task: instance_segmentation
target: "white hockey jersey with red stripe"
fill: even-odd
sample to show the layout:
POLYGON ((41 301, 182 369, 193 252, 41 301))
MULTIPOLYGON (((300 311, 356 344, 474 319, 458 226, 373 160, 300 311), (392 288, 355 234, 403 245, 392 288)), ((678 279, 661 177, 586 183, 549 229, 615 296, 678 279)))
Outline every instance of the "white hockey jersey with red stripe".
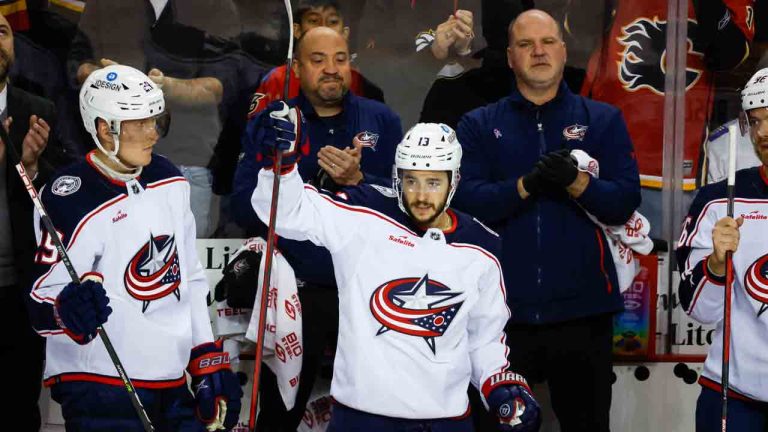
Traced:
MULTIPOLYGON (((328 249, 332 255, 339 296, 339 331, 331 394, 340 403, 365 412, 399 418, 422 419, 462 416, 468 409, 467 387, 470 382, 479 388, 492 374, 507 370, 504 328, 509 316, 500 266, 494 253, 501 247, 498 236, 467 215, 449 210, 454 226, 445 232, 434 229, 419 231, 399 208, 394 193, 386 188, 367 185, 345 189, 333 198, 303 183, 296 169, 281 178, 276 232, 285 238, 310 241, 328 249)), ((262 170, 251 200, 257 215, 266 222, 269 214, 273 176, 271 171, 262 170)))
MULTIPOLYGON (((42 191, 42 200, 65 246, 74 268, 81 277, 89 273, 100 273, 113 311, 103 326, 135 387, 163 387, 184 384, 184 374, 192 347, 213 340, 206 300, 209 288, 195 248, 195 227, 189 204, 189 184, 166 158, 155 155, 138 178, 124 183, 104 176, 93 164, 92 153, 85 160, 62 170, 42 191)), ((100 337, 80 346, 62 331, 53 317, 53 303, 63 287, 71 281, 36 213, 35 220, 39 245, 35 258, 36 272, 30 296, 32 324, 38 333, 47 337, 46 384, 69 380, 84 380, 115 384, 121 383, 100 337)))
MULTIPOLYGON (((744 222, 740 229, 740 239, 737 251, 733 254, 734 278, 732 294, 729 393, 737 397, 768 402, 768 376, 765 371, 768 360, 768 300, 768 177, 763 166, 737 171, 736 178, 734 217, 744 217, 744 222)), ((682 278, 679 290, 680 301, 686 312, 699 322, 716 325, 700 382, 704 386, 720 391, 721 373, 725 277, 714 276, 707 268, 707 258, 712 252, 712 230, 716 222, 727 215, 727 205, 725 181, 702 187, 693 203, 684 224, 676 255, 682 278)))

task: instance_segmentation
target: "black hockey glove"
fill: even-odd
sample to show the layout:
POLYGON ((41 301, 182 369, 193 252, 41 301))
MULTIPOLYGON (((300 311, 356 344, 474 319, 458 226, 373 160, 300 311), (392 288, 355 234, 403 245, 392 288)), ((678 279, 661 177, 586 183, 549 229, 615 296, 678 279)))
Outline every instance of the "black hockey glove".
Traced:
POLYGON ((578 170, 575 163, 571 158, 569 149, 563 149, 544 155, 536 165, 545 180, 560 188, 565 188, 571 185, 575 180, 578 174, 578 170))
POLYGON ((227 266, 222 271, 223 277, 217 284, 214 291, 214 297, 216 301, 222 301, 226 300, 228 306, 234 308, 253 308, 257 289, 260 263, 263 253, 250 250, 244 250, 231 260, 227 266))

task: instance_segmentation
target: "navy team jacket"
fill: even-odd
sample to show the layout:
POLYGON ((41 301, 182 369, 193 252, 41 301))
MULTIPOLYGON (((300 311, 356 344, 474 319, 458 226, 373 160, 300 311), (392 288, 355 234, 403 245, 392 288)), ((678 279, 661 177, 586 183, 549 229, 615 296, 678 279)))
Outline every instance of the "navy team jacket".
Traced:
MULTIPOLYGON (((320 118, 302 93, 287 103, 291 106, 298 106, 307 120, 309 131, 309 146, 301 149, 302 155, 298 163, 299 173, 306 182, 316 178, 320 168, 317 161, 317 152, 327 144, 340 148, 351 147, 353 138, 357 135, 368 132, 362 152, 361 167, 366 183, 391 186, 391 176, 395 150, 403 135, 400 119, 391 109, 382 103, 348 93, 344 97, 342 113, 336 119, 320 118)), ((256 215, 251 205, 251 196, 257 184, 258 171, 262 168, 256 157, 262 150, 260 127, 262 112, 250 121, 242 138, 242 154, 235 174, 231 204, 232 215, 236 223, 247 231, 248 235, 262 235, 266 239, 266 228, 256 215)), ((277 245, 293 268, 298 278, 315 285, 336 286, 331 257, 328 251, 307 241, 301 242, 279 238, 277 245)))
POLYGON ((534 324, 558 322, 622 310, 622 305, 615 270, 604 234, 585 214, 584 208, 606 225, 620 225, 626 221, 641 202, 638 169, 629 135, 620 111, 614 107, 573 94, 562 82, 556 97, 540 107, 525 99, 516 88, 509 97, 467 113, 458 124, 457 136, 464 150, 459 187, 453 205, 488 224, 502 236, 501 259, 513 322, 534 324), (563 148, 584 150, 599 162, 599 179, 592 179, 584 193, 576 200, 566 196, 521 199, 517 191, 516 181, 531 170, 542 154, 563 148))

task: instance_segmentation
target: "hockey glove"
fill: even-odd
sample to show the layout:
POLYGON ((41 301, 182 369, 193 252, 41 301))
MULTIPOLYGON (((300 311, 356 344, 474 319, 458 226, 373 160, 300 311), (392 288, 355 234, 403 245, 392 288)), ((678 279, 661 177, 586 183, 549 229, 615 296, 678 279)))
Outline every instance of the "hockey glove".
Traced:
POLYGON ((541 171, 538 166, 534 166, 531 172, 522 177, 522 181, 523 187, 527 193, 534 197, 539 195, 542 193, 544 186, 544 179, 541 171))
POLYGON ((499 421, 498 430, 506 432, 535 432, 539 430, 541 424, 540 409, 538 404, 533 397, 525 379, 516 373, 507 371, 495 374, 489 378, 483 386, 482 391, 491 410, 496 413, 499 421))
POLYGON ((263 149, 261 157, 262 166, 267 169, 272 169, 274 164, 274 156, 277 150, 283 151, 281 175, 289 172, 297 162, 301 153, 300 148, 306 139, 305 133, 307 125, 298 107, 290 107, 282 101, 277 101, 269 104, 261 116, 262 126, 264 133, 262 143, 263 149))
POLYGON ((229 430, 237 424, 241 407, 241 398, 243 394, 238 378, 229 367, 229 356, 222 348, 223 340, 200 345, 192 349, 190 362, 187 369, 192 378, 192 387, 196 403, 196 414, 208 431, 223 430, 229 430))
POLYGON ((66 285, 56 299, 54 306, 54 316, 58 324, 66 334, 79 344, 84 345, 88 343, 96 337, 98 327, 105 323, 112 312, 107 295, 100 278, 88 278, 78 284, 73 282, 66 285))
POLYGON ((541 172, 544 179, 561 188, 565 188, 571 185, 575 180, 578 174, 577 166, 570 156, 570 150, 566 149, 548 153, 542 157, 536 166, 541 172))
POLYGON ((226 301, 228 306, 234 308, 253 308, 255 301, 258 282, 259 270, 262 253, 251 250, 244 250, 235 257, 223 270, 223 277, 215 287, 215 301, 226 301))

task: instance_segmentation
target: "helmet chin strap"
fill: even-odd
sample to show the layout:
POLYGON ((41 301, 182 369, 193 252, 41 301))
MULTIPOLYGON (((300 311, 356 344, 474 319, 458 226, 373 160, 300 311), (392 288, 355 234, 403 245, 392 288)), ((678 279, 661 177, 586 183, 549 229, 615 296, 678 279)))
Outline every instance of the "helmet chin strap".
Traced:
POLYGON ((123 163, 117 156, 120 146, 118 134, 112 133, 115 147, 115 151, 109 151, 104 147, 96 136, 93 137, 100 152, 105 155, 120 168, 130 172, 126 173, 119 172, 104 164, 99 164, 99 168, 103 169, 110 177, 121 180, 130 180, 139 176, 142 171, 142 167, 130 167, 123 163))

